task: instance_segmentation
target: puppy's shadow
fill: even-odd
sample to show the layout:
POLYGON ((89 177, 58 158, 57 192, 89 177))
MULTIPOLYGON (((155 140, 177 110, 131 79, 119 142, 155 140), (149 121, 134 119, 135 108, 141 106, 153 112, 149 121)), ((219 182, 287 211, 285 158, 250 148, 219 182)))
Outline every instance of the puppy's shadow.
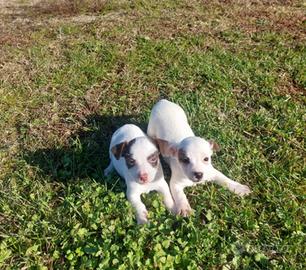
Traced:
MULTIPOLYGON (((140 116, 136 115, 126 115, 118 116, 93 114, 87 117, 84 125, 81 130, 72 135, 69 141, 69 146, 61 148, 45 148, 34 151, 24 151, 24 158, 28 164, 38 167, 40 172, 45 178, 65 183, 80 179, 89 178, 99 182, 106 178, 102 175, 109 162, 109 145, 111 137, 114 131, 123 125, 128 123, 137 125, 144 131, 146 131, 146 125, 143 121, 139 121, 140 116)), ((122 183, 115 186, 113 190, 122 191, 122 183)))

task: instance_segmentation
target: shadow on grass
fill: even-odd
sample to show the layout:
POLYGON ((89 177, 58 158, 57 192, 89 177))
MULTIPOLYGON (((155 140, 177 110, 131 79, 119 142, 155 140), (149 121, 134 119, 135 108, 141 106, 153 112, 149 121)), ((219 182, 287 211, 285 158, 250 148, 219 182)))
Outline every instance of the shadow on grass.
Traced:
MULTIPOLYGON (((107 167, 109 160, 108 150, 111 137, 114 131, 123 125, 129 123, 137 125, 144 131, 146 130, 146 124, 138 121, 139 117, 135 115, 112 116, 106 115, 98 115, 94 114, 89 116, 86 120, 82 130, 72 135, 70 140, 71 142, 68 147, 60 148, 47 148, 41 149, 31 152, 29 151, 24 153, 24 157, 27 163, 33 166, 38 167, 43 177, 48 178, 54 181, 58 181, 64 183, 71 181, 75 181, 80 179, 89 178, 99 182, 106 178, 103 175, 103 170, 107 167)), ((121 186, 119 191, 122 191, 121 186)))

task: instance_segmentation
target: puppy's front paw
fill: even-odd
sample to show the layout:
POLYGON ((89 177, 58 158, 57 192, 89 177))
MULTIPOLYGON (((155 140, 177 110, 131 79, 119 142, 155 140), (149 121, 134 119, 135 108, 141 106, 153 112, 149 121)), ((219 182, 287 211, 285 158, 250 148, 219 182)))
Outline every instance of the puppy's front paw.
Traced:
POLYGON ((186 217, 190 216, 192 212, 192 208, 190 207, 189 203, 184 203, 186 204, 182 204, 178 206, 177 210, 177 214, 182 215, 180 216, 186 217))
POLYGON ((107 177, 110 173, 110 172, 107 167, 104 171, 104 176, 107 177))
POLYGON ((236 184, 233 188, 233 192, 240 196, 244 196, 250 194, 251 192, 250 188, 248 186, 239 184, 237 186, 236 184))
POLYGON ((104 176, 106 177, 112 172, 113 168, 112 166, 108 166, 104 171, 104 176))
POLYGON ((147 211, 143 211, 141 214, 137 215, 137 224, 139 225, 148 223, 148 213, 147 211))
POLYGON ((169 212, 174 215, 177 214, 177 209, 174 204, 171 208, 168 208, 169 212))
POLYGON ((110 163, 106 169, 104 171, 104 176, 106 177, 107 176, 113 171, 114 167, 111 161, 110 163))
POLYGON ((173 200, 172 201, 172 197, 171 200, 164 201, 166 207, 171 214, 175 214, 177 213, 177 209, 173 200))

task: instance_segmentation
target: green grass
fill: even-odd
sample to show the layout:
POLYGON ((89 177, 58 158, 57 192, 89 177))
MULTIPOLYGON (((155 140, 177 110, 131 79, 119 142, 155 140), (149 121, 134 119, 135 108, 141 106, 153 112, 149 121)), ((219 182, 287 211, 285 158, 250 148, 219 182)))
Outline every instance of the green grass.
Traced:
MULTIPOLYGON (((275 1, 270 6, 257 3, 248 9, 249 17, 242 16, 243 7, 242 3, 211 1, 187 3, 182 0, 178 6, 174 1, 137 1, 133 3, 123 1, 119 4, 109 2, 95 13, 96 19, 88 24, 59 17, 49 24, 34 24, 41 19, 49 19, 44 12, 36 18, 32 17, 34 26, 25 36, 26 41, 18 46, 7 42, 0 49, 0 129, 0 269, 290 269, 302 269, 305 264, 305 95, 305 38, 301 22, 292 19, 292 24, 285 25, 288 14, 298 18, 302 12, 302 4, 295 2, 285 4, 275 1), (159 196, 154 193, 143 196, 149 210, 150 224, 137 227, 133 209, 126 199, 124 182, 115 173, 106 179, 102 173, 108 162, 108 145, 112 132, 126 122, 136 123, 145 129, 152 106, 161 97, 174 101, 184 108, 193 129, 198 136, 216 140, 223 150, 214 157, 215 166, 234 179, 251 187, 252 195, 242 199, 222 188, 209 184, 187 189, 186 193, 195 212, 189 219, 173 216, 166 211, 159 196), (265 18, 259 18, 255 13, 264 10, 265 18)), ((87 12, 81 4, 82 8, 72 13, 87 12)), ((13 22, 6 20, 7 25, 14 29, 13 22)))

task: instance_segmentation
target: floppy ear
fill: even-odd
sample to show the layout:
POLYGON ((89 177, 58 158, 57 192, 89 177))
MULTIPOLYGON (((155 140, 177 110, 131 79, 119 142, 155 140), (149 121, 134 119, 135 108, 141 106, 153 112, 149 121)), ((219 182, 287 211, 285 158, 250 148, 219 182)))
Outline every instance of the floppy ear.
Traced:
POLYGON ((117 160, 119 160, 124 150, 127 145, 127 142, 125 141, 121 143, 116 145, 111 148, 111 151, 117 160))
POLYGON ((155 139, 155 141, 157 144, 160 151, 163 156, 171 157, 175 157, 177 154, 178 150, 175 144, 172 144, 165 140, 159 139, 155 139))
POLYGON ((213 140, 209 140, 209 144, 210 144, 212 150, 216 152, 218 152, 220 150, 220 146, 213 140))

